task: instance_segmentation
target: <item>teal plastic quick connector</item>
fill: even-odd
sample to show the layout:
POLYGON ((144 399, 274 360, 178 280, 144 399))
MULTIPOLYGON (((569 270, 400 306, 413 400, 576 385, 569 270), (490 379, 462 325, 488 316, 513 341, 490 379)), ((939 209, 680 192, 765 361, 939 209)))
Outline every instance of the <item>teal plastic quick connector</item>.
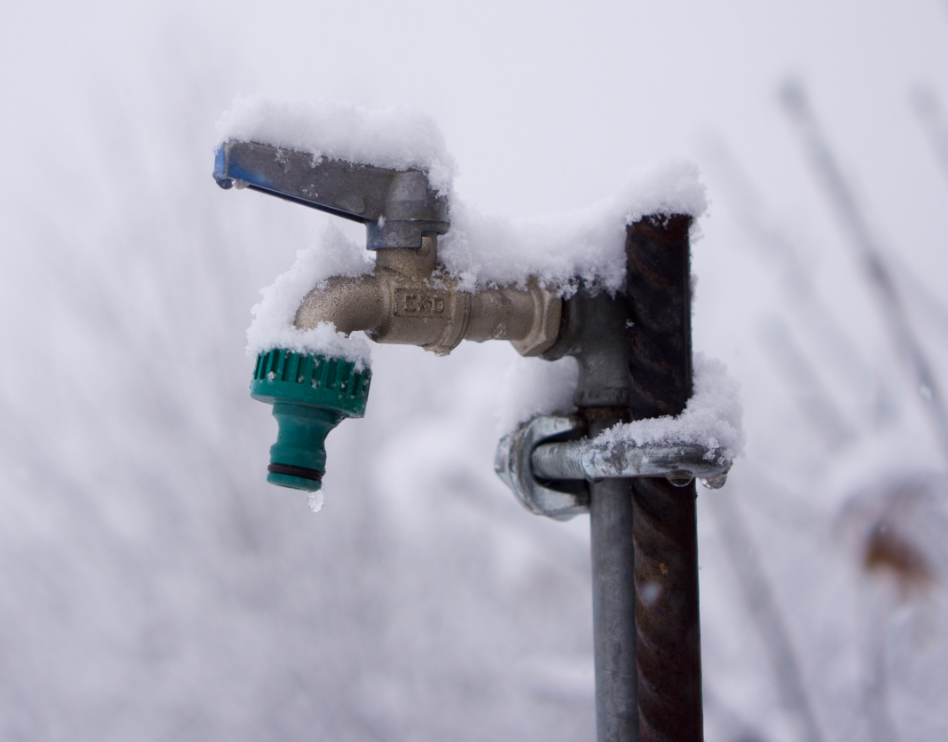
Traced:
POLYGON ((320 489, 326 463, 325 437, 344 418, 361 418, 364 414, 372 374, 367 367, 357 371, 356 364, 348 360, 317 355, 305 355, 282 349, 273 349, 258 356, 251 386, 251 397, 273 405, 273 414, 279 425, 278 437, 270 452, 267 481, 276 485, 312 492, 320 489))

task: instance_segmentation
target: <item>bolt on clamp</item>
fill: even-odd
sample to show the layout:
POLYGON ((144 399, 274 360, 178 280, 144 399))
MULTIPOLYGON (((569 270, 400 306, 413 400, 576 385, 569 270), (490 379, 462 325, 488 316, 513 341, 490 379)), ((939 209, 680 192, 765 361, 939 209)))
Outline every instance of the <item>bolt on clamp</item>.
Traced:
POLYGON ((588 511, 588 496, 582 482, 616 478, 663 477, 676 486, 685 486, 698 477, 707 488, 718 489, 725 484, 732 461, 719 450, 695 443, 659 443, 637 444, 631 441, 578 438, 584 430, 580 418, 563 416, 538 416, 499 441, 495 459, 495 471, 530 512, 563 521, 588 511))

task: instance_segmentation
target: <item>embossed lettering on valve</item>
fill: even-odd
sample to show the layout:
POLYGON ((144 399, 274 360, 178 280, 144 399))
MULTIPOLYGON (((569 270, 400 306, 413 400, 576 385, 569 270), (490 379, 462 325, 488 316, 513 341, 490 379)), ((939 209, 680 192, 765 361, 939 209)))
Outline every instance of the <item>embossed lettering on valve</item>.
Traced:
POLYGON ((446 295, 440 292, 434 291, 401 288, 395 291, 395 315, 407 317, 434 317, 444 315, 446 295))

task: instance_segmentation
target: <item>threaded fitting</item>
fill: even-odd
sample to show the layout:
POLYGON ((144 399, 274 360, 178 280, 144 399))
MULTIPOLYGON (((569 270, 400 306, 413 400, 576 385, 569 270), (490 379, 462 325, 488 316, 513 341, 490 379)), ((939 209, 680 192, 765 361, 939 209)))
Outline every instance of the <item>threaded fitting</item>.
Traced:
POLYGON ((251 397, 273 405, 273 414, 279 425, 278 441, 271 447, 267 481, 276 485, 313 492, 320 489, 326 462, 325 437, 344 417, 361 418, 364 414, 372 374, 368 368, 357 370, 353 361, 316 354, 305 355, 283 349, 273 349, 258 356, 251 384, 251 397))

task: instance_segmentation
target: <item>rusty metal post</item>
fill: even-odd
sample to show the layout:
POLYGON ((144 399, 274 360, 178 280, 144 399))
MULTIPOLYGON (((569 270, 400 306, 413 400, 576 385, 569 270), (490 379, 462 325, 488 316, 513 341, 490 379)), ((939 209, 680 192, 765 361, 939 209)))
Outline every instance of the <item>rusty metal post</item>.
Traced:
MULTIPOLYGON (((703 741, 695 483, 678 488, 665 479, 632 479, 637 685, 640 742, 699 742, 703 741)), ((630 345, 629 365, 632 387, 630 410, 632 419, 680 414, 692 392, 692 371, 689 230, 692 218, 682 215, 649 217, 628 227, 626 250, 628 263, 627 294, 632 316, 626 332, 630 345)))
MULTIPOLYGON (((694 482, 678 488, 664 478, 625 477, 594 480, 587 486, 591 531, 597 742, 701 742, 703 735, 698 607, 697 543, 694 482)), ((690 292, 689 215, 650 216, 628 227, 626 249, 628 261, 626 292, 613 295, 583 288, 565 304, 559 338, 542 357, 551 361, 569 354, 579 361, 579 378, 575 400, 586 436, 591 438, 620 422, 681 413, 692 393, 690 292)), ((518 460, 525 450, 508 438, 498 471, 517 492, 511 472, 535 466, 527 449, 527 463, 518 460)))

